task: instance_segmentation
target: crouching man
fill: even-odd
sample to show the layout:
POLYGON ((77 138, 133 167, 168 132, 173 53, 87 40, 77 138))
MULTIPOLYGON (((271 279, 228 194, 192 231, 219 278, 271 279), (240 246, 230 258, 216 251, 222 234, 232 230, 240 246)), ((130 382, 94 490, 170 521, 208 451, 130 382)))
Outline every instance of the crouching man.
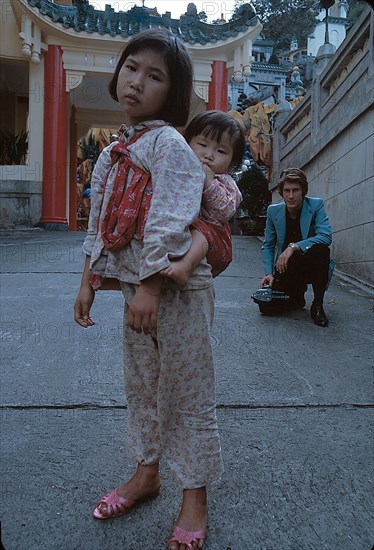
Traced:
POLYGON ((304 295, 308 283, 312 284, 314 295, 314 300, 311 307, 311 316, 315 324, 322 327, 328 327, 328 320, 323 307, 324 294, 332 275, 334 263, 330 258, 330 251, 329 246, 332 242, 331 229, 322 199, 306 196, 308 189, 308 183, 305 173, 297 168, 289 168, 282 171, 278 187, 283 202, 268 207, 264 242, 261 249, 265 275, 261 281, 261 288, 268 284, 275 290, 283 290, 290 297, 284 304, 285 309, 302 309, 305 305, 304 295))

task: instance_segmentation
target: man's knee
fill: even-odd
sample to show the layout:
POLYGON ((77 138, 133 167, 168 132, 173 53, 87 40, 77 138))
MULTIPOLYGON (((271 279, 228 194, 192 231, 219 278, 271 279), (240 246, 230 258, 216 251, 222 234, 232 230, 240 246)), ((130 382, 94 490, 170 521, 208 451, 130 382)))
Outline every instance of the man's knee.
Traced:
POLYGON ((305 253, 309 257, 318 258, 321 260, 329 261, 330 257, 330 249, 328 245, 322 244, 317 244, 313 246, 305 253))

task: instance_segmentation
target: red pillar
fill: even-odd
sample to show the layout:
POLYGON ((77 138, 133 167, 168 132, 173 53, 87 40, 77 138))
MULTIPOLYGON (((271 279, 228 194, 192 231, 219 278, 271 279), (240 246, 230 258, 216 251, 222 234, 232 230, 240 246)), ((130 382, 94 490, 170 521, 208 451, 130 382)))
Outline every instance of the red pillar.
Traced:
POLYGON ((226 62, 222 61, 213 61, 211 82, 209 83, 208 104, 208 110, 219 110, 227 112, 228 108, 228 80, 226 62))
POLYGON ((70 124, 70 174, 69 197, 69 229, 72 231, 77 231, 77 128, 75 116, 76 112, 74 104, 71 109, 70 124))
POLYGON ((57 230, 68 229, 66 215, 66 167, 67 145, 67 111, 66 78, 62 60, 62 49, 56 45, 49 45, 45 58, 44 95, 44 119, 43 142, 43 173, 42 196, 42 216, 39 224, 44 226, 48 229, 57 230))

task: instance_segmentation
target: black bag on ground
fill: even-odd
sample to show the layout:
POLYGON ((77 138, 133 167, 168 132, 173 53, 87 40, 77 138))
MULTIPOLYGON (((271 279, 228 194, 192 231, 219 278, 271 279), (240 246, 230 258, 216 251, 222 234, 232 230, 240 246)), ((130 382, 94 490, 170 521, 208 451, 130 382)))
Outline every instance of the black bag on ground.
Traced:
POLYGON ((256 304, 258 304, 261 313, 267 315, 275 314, 280 313, 286 310, 287 302, 289 300, 289 296, 285 292, 281 290, 276 290, 268 286, 259 289, 252 294, 251 297, 256 304))

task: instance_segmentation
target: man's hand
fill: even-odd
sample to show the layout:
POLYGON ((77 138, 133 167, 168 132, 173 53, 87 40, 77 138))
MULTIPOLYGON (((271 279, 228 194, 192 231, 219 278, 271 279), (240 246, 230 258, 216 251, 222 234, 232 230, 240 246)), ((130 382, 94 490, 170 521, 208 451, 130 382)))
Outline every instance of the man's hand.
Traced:
POLYGON ((290 247, 287 247, 282 253, 279 257, 276 263, 276 271, 281 274, 285 273, 287 269, 287 265, 290 257, 291 257, 295 250, 290 247))
POLYGON ((160 291, 162 282, 162 278, 160 275, 156 275, 146 280, 142 281, 130 303, 127 314, 127 323, 131 329, 138 333, 142 332, 147 335, 152 330, 156 330, 157 326, 157 319, 160 302, 160 291))
POLYGON ((264 286, 268 286, 272 287, 274 280, 274 278, 272 274, 269 274, 265 276, 261 279, 260 286, 262 289, 264 286))

